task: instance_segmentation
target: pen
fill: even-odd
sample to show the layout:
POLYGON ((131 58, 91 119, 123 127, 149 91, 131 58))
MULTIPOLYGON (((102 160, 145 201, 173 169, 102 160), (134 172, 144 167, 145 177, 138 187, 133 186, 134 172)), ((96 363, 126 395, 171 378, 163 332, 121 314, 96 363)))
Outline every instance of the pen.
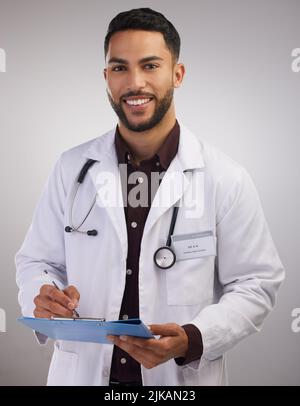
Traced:
MULTIPOLYGON (((44 270, 44 272, 48 279, 53 285, 57 290, 61 291, 61 290, 56 283, 56 282, 51 279, 49 274, 47 270, 44 270)), ((74 309, 73 308, 73 313, 77 316, 75 317, 80 317, 78 312, 74 309)))

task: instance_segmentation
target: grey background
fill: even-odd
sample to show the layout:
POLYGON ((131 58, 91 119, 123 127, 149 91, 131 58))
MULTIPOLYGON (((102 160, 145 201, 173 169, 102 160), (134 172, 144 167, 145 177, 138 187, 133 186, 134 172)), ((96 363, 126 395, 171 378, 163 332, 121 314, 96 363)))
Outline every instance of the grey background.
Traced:
POLYGON ((1 241, 0 308, 5 309, 7 317, 7 333, 0 333, 0 385, 44 385, 53 346, 39 347, 30 331, 17 324, 16 318, 20 313, 15 282, 14 255, 21 244, 32 217, 33 210, 52 165, 62 151, 101 134, 116 125, 116 118, 107 100, 102 70, 104 65, 103 42, 108 23, 118 12, 137 7, 149 6, 165 14, 176 26, 182 38, 181 62, 185 63, 187 73, 183 85, 175 94, 177 115, 190 128, 246 167, 255 181, 272 235, 287 272, 287 278, 281 289, 275 310, 268 318, 261 333, 246 339, 228 354, 230 385, 300 385, 300 333, 291 332, 291 309, 300 307, 299 240, 298 236, 300 199, 299 180, 299 114, 300 74, 291 70, 291 50, 300 46, 300 1, 273 0, 213 1, 153 1, 47 0, 0 0, 0 48, 5 49, 7 58, 7 73, 0 73, 1 194, 1 241))

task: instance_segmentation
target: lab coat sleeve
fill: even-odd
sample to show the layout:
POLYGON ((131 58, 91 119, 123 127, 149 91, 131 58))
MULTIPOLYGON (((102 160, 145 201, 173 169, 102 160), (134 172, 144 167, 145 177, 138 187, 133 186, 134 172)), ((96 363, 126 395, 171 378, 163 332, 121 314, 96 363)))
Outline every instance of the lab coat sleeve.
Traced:
MULTIPOLYGON (((35 307, 34 300, 35 296, 39 294, 41 286, 50 282, 42 271, 47 269, 51 278, 61 288, 67 285, 64 242, 64 204, 66 197, 66 193, 63 181, 61 167, 61 157, 56 163, 49 176, 38 203, 35 209, 32 221, 23 243, 15 257, 16 271, 16 279, 19 290, 18 298, 21 309, 24 316, 34 317, 33 311, 35 307)), ((42 339, 38 339, 41 344, 42 339)))
POLYGON ((225 196, 217 214, 217 267, 219 281, 222 287, 222 295, 217 303, 210 305, 202 310, 192 322, 201 330, 203 342, 203 357, 212 360, 219 357, 245 337, 261 329, 263 321, 274 306, 276 293, 284 277, 284 270, 271 237, 264 215, 256 189, 250 176, 244 168, 240 168, 239 175, 225 196))

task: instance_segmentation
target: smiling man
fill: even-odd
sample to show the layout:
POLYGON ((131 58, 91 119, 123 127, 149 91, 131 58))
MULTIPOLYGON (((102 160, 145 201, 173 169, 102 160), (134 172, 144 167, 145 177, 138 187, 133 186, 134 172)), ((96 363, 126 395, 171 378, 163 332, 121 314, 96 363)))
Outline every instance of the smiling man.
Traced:
POLYGON ((147 339, 123 336, 109 336, 110 345, 60 340, 56 341, 48 378, 48 385, 220 385, 226 383, 224 354, 242 339, 260 329, 265 318, 274 305, 276 293, 285 274, 267 226, 256 190, 250 177, 244 168, 191 132, 176 119, 173 93, 182 83, 185 72, 184 64, 179 63, 180 39, 175 27, 161 14, 147 7, 120 13, 111 21, 105 40, 105 64, 104 73, 109 101, 118 118, 118 125, 106 134, 63 153, 52 171, 23 244, 16 256, 17 280, 20 290, 19 299, 24 315, 45 318, 53 316, 72 317, 75 308, 80 315, 104 317, 108 320, 140 318, 149 326, 155 338, 147 339), (107 183, 105 197, 99 185, 108 174, 121 182, 107 183), (43 272, 44 268, 61 291, 47 283, 43 272), (115 195, 121 195, 121 205, 116 204, 115 195))
MULTIPOLYGON (((152 157, 158 150, 173 127, 176 120, 173 94, 175 88, 180 86, 185 72, 184 65, 177 63, 180 43, 179 38, 174 34, 175 39, 168 46, 162 33, 153 31, 145 31, 138 29, 126 29, 115 32, 113 36, 110 30, 106 38, 105 47, 107 66, 104 71, 104 75, 107 82, 107 91, 110 102, 119 119, 119 130, 125 142, 129 143, 134 155, 134 159, 138 162, 152 157)), ((126 15, 123 21, 119 16, 117 21, 122 21, 121 26, 126 24, 126 15)), ((112 31, 115 23, 111 23, 112 31)))

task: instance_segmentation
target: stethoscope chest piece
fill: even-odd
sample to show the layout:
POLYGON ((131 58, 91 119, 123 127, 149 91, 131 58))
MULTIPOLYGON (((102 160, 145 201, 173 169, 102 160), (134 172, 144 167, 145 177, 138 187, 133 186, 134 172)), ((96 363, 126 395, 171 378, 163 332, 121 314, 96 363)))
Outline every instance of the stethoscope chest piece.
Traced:
POLYGON ((156 266, 162 269, 166 269, 170 268, 175 264, 176 260, 176 256, 174 251, 168 246, 164 246, 159 248, 155 251, 153 259, 156 266))

